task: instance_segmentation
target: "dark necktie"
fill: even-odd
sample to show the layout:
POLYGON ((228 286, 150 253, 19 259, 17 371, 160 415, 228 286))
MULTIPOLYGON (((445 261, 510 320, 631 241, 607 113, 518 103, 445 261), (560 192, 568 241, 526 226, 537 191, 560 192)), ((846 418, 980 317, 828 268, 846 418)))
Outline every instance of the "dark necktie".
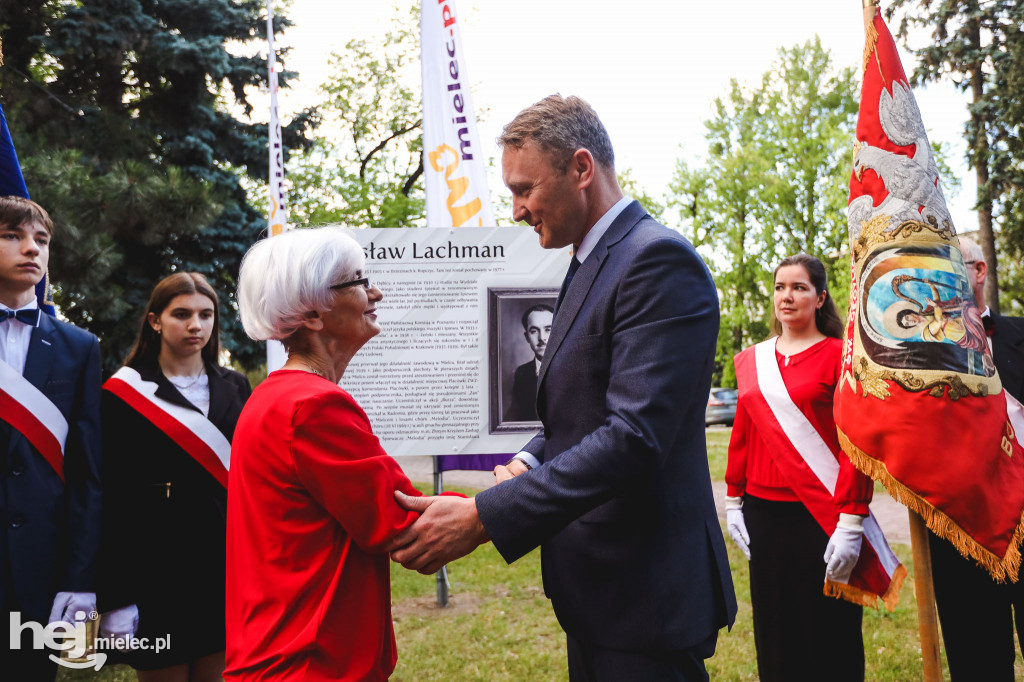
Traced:
POLYGON ((574 276, 581 265, 580 261, 573 255, 565 278, 562 284, 560 292, 556 301, 555 310, 557 311, 569 287, 574 276))
POLYGON ((37 326, 39 318, 39 308, 25 309, 15 310, 0 309, 0 323, 12 318, 29 326, 37 326))
POLYGON ((993 336, 994 332, 995 324, 993 319, 990 315, 982 316, 982 320, 986 334, 989 337, 993 336))

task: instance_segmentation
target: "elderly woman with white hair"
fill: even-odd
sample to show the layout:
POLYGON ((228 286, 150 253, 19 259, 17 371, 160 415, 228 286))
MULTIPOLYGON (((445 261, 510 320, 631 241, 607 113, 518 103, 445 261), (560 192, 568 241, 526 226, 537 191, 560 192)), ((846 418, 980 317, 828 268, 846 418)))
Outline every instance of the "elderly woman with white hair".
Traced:
POLYGON ((228 502, 226 619, 227 623, 226 680, 386 680, 394 669, 397 657, 390 607, 389 542, 417 518, 397 505, 394 490, 419 495, 394 460, 382 449, 363 410, 338 383, 356 352, 380 331, 376 311, 383 296, 364 274, 364 255, 360 245, 338 228, 298 229, 253 245, 241 264, 238 295, 241 318, 246 333, 255 340, 281 339, 289 355, 286 364, 257 387, 239 417, 232 449, 228 502))

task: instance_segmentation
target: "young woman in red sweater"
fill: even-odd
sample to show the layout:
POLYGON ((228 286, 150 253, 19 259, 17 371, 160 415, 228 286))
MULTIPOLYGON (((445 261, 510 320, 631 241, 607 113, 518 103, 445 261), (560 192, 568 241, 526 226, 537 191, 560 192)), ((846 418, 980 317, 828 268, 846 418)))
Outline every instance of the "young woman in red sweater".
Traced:
POLYGON ((772 326, 775 337, 745 350, 735 357, 740 394, 729 450, 726 478, 728 485, 727 509, 729 533, 750 560, 750 586, 759 675, 762 681, 810 679, 864 680, 864 660, 861 628, 862 606, 822 594, 826 578, 840 585, 835 595, 848 597, 850 575, 859 558, 864 520, 872 493, 871 479, 857 471, 840 449, 833 414, 833 395, 840 376, 843 325, 827 289, 825 270, 818 258, 802 254, 784 259, 775 272, 772 326), (811 471, 818 466, 801 456, 802 440, 814 441, 832 474, 833 496, 811 471))

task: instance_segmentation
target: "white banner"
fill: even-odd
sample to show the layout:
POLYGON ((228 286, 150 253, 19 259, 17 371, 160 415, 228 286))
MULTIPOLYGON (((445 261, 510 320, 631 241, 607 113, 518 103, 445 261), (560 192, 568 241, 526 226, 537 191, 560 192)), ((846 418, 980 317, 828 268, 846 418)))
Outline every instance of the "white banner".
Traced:
POLYGON ((421 54, 423 101, 423 145, 427 222, 430 227, 495 226, 486 175, 486 156, 481 148, 462 48, 454 0, 423 0, 421 10, 421 54))
POLYGON ((340 383, 360 403, 387 452, 393 456, 515 453, 542 427, 535 413, 536 364, 543 358, 557 294, 570 258, 568 250, 542 250, 533 231, 519 227, 486 228, 403 228, 354 229, 349 232, 363 247, 367 257, 366 273, 385 295, 377 308, 382 332, 367 343, 350 362, 340 383))
POLYGON ((276 57, 274 38, 272 0, 268 0, 267 5, 268 71, 270 96, 269 143, 269 173, 268 184, 269 200, 268 223, 268 236, 275 236, 287 229, 287 215, 284 194, 283 144, 278 109, 278 68, 276 57))
MULTIPOLYGON (((283 144, 278 109, 278 70, 274 39, 272 0, 267 1, 268 72, 270 95, 269 145, 269 169, 268 186, 269 200, 268 223, 268 236, 276 236, 289 229, 284 194, 283 144)), ((267 341, 267 373, 280 368, 287 361, 287 355, 282 344, 276 341, 267 341)))

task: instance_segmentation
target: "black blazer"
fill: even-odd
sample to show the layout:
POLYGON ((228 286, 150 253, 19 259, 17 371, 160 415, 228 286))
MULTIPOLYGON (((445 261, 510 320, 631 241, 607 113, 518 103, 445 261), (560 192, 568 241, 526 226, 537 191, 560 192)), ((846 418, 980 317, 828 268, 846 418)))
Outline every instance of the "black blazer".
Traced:
POLYGON ((638 202, 632 202, 615 220, 577 272, 556 314, 538 379, 538 413, 545 429, 524 447, 542 462, 540 467, 476 495, 478 513, 497 550, 509 563, 541 544, 544 587, 564 631, 585 643, 620 650, 677 650, 692 647, 735 619, 736 604, 725 546, 714 503, 705 446, 704 413, 711 380, 719 320, 717 293, 709 272, 688 241, 649 218, 638 202))
MULTIPOLYGON (((168 623, 163 614, 176 610, 196 625, 210 619, 223 630, 224 602, 226 513, 227 490, 192 457, 123 400, 108 391, 102 391, 102 416, 106 429, 103 440, 105 453, 104 482, 107 504, 101 585, 98 597, 101 612, 134 603, 140 607, 140 628, 163 634, 181 626, 175 618, 168 623)), ((210 390, 209 420, 231 441, 237 419, 251 391, 247 378, 234 370, 206 364, 210 390)), ((174 404, 199 411, 178 392, 157 366, 138 369, 143 380, 158 383, 156 395, 174 404)))
POLYGON ((992 347, 993 357, 1002 385, 1008 393, 1019 400, 1024 399, 1024 318, 1006 317, 999 315, 992 315, 994 325, 992 338, 992 347))
POLYGON ((518 367, 515 371, 513 379, 512 398, 506 419, 512 421, 537 421, 538 417, 536 409, 536 397, 537 377, 535 360, 531 359, 530 361, 518 367))
POLYGON ((99 402, 101 371, 99 346, 96 336, 43 313, 38 327, 32 332, 23 376, 41 391, 57 406, 69 424, 64 460, 65 483, 42 456, 19 432, 0 420, 0 451, 5 459, 0 465, 0 509, 4 526, 0 536, 0 564, 10 567, 4 588, 0 588, 0 611, 20 609, 23 620, 47 621, 56 591, 95 592, 96 556, 98 552, 102 520, 100 473, 101 453, 99 402))

